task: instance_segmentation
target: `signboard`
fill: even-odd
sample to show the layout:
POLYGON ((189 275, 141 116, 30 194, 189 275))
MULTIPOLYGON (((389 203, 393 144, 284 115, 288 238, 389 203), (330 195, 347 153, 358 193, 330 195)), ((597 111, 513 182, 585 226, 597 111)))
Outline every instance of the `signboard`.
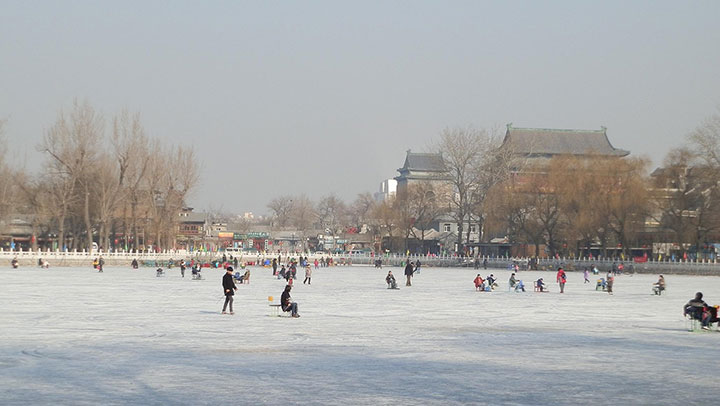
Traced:
POLYGON ((234 237, 234 233, 230 232, 219 232, 218 235, 219 238, 230 238, 230 239, 234 237))

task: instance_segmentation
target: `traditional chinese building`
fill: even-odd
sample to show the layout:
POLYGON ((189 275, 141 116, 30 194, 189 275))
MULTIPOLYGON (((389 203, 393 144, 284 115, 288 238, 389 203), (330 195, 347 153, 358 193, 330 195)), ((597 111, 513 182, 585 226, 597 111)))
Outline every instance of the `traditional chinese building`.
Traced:
POLYGON ((502 144, 502 148, 510 148, 515 155, 522 158, 523 167, 532 170, 537 170, 545 167, 552 158, 557 156, 602 157, 623 157, 629 155, 629 151, 616 148, 611 144, 607 135, 607 128, 603 127, 597 130, 553 129, 529 128, 514 128, 511 123, 507 125, 506 134, 502 144))
POLYGON ((407 191, 408 186, 420 182, 429 182, 446 188, 449 179, 446 166, 441 153, 414 153, 410 150, 407 150, 406 158, 403 167, 396 170, 401 174, 394 178, 397 182, 397 193, 398 197, 403 196, 407 191))

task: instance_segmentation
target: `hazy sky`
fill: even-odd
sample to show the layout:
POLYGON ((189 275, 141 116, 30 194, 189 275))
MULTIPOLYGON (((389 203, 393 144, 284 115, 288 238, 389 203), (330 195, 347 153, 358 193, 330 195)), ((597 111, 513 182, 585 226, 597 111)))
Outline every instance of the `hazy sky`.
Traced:
POLYGON ((331 193, 350 201, 361 191, 375 192, 382 180, 396 175, 408 149, 425 151, 443 128, 458 126, 493 127, 511 122, 518 127, 607 129, 613 145, 660 162, 665 153, 720 105, 720 1, 502 1, 492 2, 470 1, 322 1, 189 2, 173 1, 0 1, 0 116, 9 119, 6 131, 16 161, 34 169, 42 158, 34 149, 61 109, 69 109, 74 98, 85 99, 109 118, 124 107, 139 112, 149 135, 195 146, 203 162, 201 186, 188 202, 195 207, 267 213, 266 202, 279 195, 305 193, 314 200, 331 193))

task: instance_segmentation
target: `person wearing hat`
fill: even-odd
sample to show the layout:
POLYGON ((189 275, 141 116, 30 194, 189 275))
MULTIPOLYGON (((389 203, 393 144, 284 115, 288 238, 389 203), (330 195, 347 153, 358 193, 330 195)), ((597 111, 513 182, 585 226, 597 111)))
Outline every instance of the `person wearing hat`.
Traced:
POLYGON ((296 302, 292 302, 292 299, 290 295, 290 292, 292 288, 292 285, 287 285, 281 295, 281 304, 283 312, 291 312, 291 316, 295 318, 300 317, 298 313, 298 306, 296 302))
POLYGON ((222 314, 227 314, 226 310, 229 304, 229 312, 232 316, 234 314, 233 307, 233 300, 234 292, 237 288, 233 279, 233 269, 230 265, 226 269, 226 273, 223 277, 222 284, 224 291, 225 297, 226 297, 222 311, 222 314))

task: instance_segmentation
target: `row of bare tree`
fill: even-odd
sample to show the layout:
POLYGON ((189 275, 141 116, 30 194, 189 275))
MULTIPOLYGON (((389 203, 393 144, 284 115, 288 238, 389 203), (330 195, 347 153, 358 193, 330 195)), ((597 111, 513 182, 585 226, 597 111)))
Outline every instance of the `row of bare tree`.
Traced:
MULTIPOLYGON (((88 103, 75 101, 69 113, 61 111, 37 148, 44 156, 41 172, 34 174, 0 165, 1 169, 11 172, 11 176, 2 176, 3 182, 0 186, 12 189, 11 198, 2 200, 17 212, 28 216, 33 223, 34 237, 53 235, 60 249, 91 249, 94 242, 106 249, 117 245, 121 248, 140 249, 143 242, 163 249, 174 245, 178 215, 188 195, 197 184, 199 173, 199 165, 192 149, 175 145, 169 145, 147 136, 140 120, 140 116, 123 111, 108 121, 88 103)), ((3 207, 3 218, 7 218, 9 211, 3 207)), ((37 245, 37 238, 33 238, 33 246, 37 245)))

